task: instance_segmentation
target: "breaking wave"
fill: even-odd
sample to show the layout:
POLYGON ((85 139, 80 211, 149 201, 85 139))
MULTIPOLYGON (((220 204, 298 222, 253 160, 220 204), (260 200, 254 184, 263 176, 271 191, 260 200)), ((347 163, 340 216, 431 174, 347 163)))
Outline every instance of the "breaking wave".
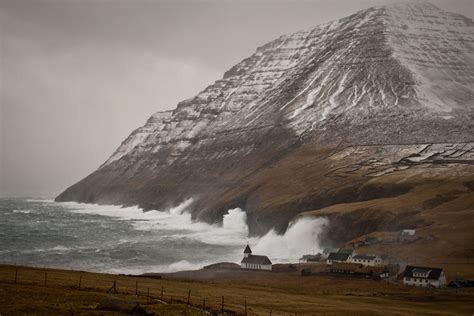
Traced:
MULTIPOLYGON (((223 216, 222 224, 210 224, 194 220, 188 210, 194 201, 191 197, 180 204, 165 211, 145 211, 137 206, 129 207, 112 206, 108 205, 82 204, 71 202, 62 203, 66 207, 70 208, 72 212, 79 213, 94 214, 111 217, 115 220, 123 220, 130 221, 136 230, 151 231, 155 230, 162 233, 168 231, 170 238, 178 238, 196 241, 211 245, 224 246, 235 246, 235 251, 219 258, 220 261, 227 261, 240 262, 243 253, 239 246, 245 247, 246 242, 250 244, 255 254, 267 255, 275 262, 296 262, 302 255, 310 253, 314 254, 320 251, 318 238, 327 222, 325 218, 301 218, 291 223, 285 233, 279 236, 273 229, 261 237, 249 237, 249 230, 247 224, 247 213, 239 208, 231 209, 223 216)), ((162 269, 171 271, 203 267, 204 263, 192 263, 186 260, 181 260, 162 269)))

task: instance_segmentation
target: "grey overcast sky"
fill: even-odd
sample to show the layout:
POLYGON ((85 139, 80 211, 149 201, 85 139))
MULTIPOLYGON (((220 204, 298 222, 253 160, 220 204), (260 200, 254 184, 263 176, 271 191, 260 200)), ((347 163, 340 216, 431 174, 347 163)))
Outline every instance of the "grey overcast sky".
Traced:
MULTIPOLYGON (((388 0, 232 0, 159 1, 129 0, 0 0, 0 196, 54 196, 98 167, 134 129, 143 124, 153 112, 175 108, 178 101, 191 97, 213 81, 221 78, 224 71, 252 53, 259 46, 281 35, 343 17, 365 8, 395 2, 388 0)), ((432 3, 446 10, 474 17, 473 0, 433 0, 432 3)))

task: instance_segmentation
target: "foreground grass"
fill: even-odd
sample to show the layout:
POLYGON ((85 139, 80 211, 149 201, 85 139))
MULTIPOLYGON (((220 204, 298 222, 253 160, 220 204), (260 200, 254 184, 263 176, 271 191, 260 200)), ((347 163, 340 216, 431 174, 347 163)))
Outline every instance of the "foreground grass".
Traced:
POLYGON ((433 290, 413 288, 371 280, 323 277, 302 277, 297 273, 254 272, 238 270, 225 272, 218 278, 204 281, 140 278, 135 277, 48 269, 20 268, 17 277, 18 284, 14 284, 15 274, 15 266, 0 266, 0 315, 121 315, 120 311, 96 310, 97 306, 105 302, 118 301, 132 303, 138 302, 148 310, 153 311, 158 315, 199 315, 200 313, 187 306, 188 293, 191 305, 201 307, 205 304, 217 313, 222 308, 222 297, 224 297, 224 307, 230 314, 245 315, 245 304, 249 315, 279 315, 355 315, 471 315, 474 311, 474 291, 465 289, 457 294, 450 290, 433 290), (173 304, 164 305, 156 300, 147 297, 148 293, 153 297, 160 298, 163 288, 163 299, 173 304), (116 280, 118 294, 106 293, 116 280), (81 278, 81 290, 77 289, 81 278), (44 287, 45 271, 47 281, 44 287), (139 296, 134 295, 138 289, 139 296))

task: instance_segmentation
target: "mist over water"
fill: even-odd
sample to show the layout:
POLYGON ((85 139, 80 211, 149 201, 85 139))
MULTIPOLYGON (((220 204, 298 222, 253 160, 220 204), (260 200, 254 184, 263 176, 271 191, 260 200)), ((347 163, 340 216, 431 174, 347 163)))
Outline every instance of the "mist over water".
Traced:
POLYGON ((140 207, 126 207, 68 202, 58 203, 48 200, 0 199, 0 213, 3 219, 0 225, 0 262, 121 273, 168 272, 183 270, 198 269, 209 264, 219 262, 231 262, 240 263, 243 250, 248 241, 255 254, 267 255, 274 263, 295 262, 304 254, 319 252, 318 237, 327 221, 321 218, 304 218, 290 224, 285 234, 279 235, 272 230, 264 236, 248 238, 247 214, 240 208, 230 209, 223 217, 222 224, 210 224, 193 220, 187 210, 194 200, 189 199, 177 206, 163 211, 154 210, 145 212, 140 207))

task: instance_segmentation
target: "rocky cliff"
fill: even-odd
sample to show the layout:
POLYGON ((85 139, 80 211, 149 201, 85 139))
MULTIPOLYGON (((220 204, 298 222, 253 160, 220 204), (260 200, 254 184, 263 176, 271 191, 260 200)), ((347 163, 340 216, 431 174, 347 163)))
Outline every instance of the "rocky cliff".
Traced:
POLYGON ((296 214, 337 204, 398 196, 413 190, 420 182, 445 180, 454 168, 463 167, 457 181, 468 183, 474 178, 473 122, 474 64, 474 23, 466 17, 446 12, 428 3, 414 4, 407 3, 367 9, 345 18, 310 29, 283 36, 258 48, 255 53, 227 71, 222 78, 206 88, 195 97, 181 102, 173 111, 155 113, 144 125, 133 132, 100 168, 58 196, 56 200, 132 205, 137 204, 147 209, 160 209, 177 204, 193 196, 192 213, 196 218, 217 223, 229 208, 240 207, 246 211, 252 234, 260 234, 272 227, 282 231, 296 214), (419 177, 410 177, 410 170, 423 171, 419 177), (407 177, 391 177, 396 172, 407 177))

